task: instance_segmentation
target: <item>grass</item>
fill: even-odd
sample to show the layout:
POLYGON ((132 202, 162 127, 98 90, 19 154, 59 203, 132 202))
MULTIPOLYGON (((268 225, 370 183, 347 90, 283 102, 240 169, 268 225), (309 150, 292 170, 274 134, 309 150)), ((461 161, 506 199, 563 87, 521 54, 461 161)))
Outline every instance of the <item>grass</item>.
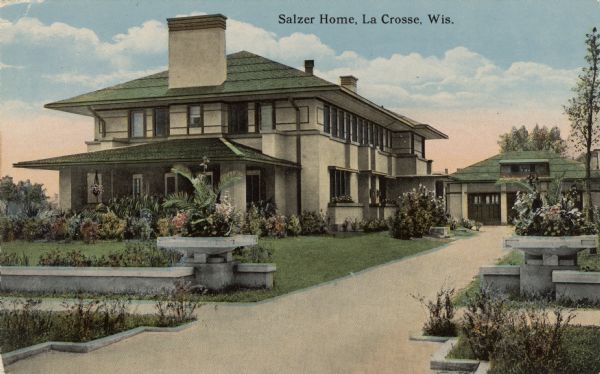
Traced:
MULTIPOLYGON (((597 347, 600 346, 600 327, 596 326, 583 326, 575 325, 567 327, 562 345, 565 353, 564 358, 561 363, 561 373, 595 374, 600 372, 600 355, 597 354, 597 347)), ((465 338, 461 336, 458 341, 448 355, 447 358, 458 359, 474 359, 474 356, 465 338)))
MULTIPOLYGON (((274 297, 336 279, 381 264, 396 260, 441 246, 451 240, 423 239, 404 241, 391 238, 386 231, 339 238, 328 236, 305 236, 276 239, 260 239, 260 244, 265 244, 273 249, 272 261, 277 267, 273 289, 267 290, 230 289, 224 292, 197 296, 200 301, 239 302, 254 302, 274 297)), ((126 244, 118 242, 100 242, 90 245, 79 243, 64 244, 16 241, 3 244, 1 249, 29 255, 32 266, 42 252, 57 248, 64 250, 80 249, 87 253, 101 255, 126 244)), ((53 295, 57 297, 71 297, 74 295, 53 295)))
POLYGON ((31 242, 19 240, 15 241, 5 242, 0 245, 1 252, 23 254, 28 257, 30 266, 37 266, 40 255, 56 249, 67 252, 68 251, 79 250, 88 255, 96 255, 94 256, 106 255, 110 252, 116 250, 125 249, 126 242, 110 241, 98 241, 93 244, 86 244, 80 241, 75 241, 67 243, 61 242, 31 242))

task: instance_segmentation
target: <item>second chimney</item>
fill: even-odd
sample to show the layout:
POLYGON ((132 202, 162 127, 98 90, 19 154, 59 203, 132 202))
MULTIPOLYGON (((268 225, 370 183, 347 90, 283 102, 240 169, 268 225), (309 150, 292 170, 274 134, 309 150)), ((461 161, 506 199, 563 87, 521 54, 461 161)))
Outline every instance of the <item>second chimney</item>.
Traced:
POLYGON ((304 64, 305 73, 312 75, 313 75, 314 65, 314 60, 306 60, 305 59, 304 64))
POLYGON ((221 85, 227 78, 227 65, 225 51, 225 39, 226 17, 220 14, 212 15, 171 18, 167 20, 169 31, 169 88, 179 88, 221 85))
POLYGON ((358 78, 355 77, 351 75, 347 75, 349 76, 340 76, 340 85, 345 88, 351 91, 356 93, 357 91, 357 84, 358 78))

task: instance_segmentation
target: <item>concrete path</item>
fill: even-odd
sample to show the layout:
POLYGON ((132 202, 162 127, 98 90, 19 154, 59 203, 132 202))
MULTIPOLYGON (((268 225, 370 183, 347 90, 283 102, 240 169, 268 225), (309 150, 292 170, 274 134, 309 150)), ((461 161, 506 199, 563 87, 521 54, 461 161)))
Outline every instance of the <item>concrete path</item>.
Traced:
POLYGON ((435 343, 408 341, 410 333, 420 330, 426 315, 424 309, 410 296, 417 293, 431 299, 442 285, 459 288, 466 285, 478 271, 480 265, 489 264, 502 255, 501 238, 509 233, 507 227, 485 227, 480 235, 471 238, 459 240, 439 250, 372 269, 338 281, 257 304, 217 304, 203 307, 199 315, 202 322, 194 327, 178 333, 146 333, 87 354, 76 354, 51 352, 18 362, 5 369, 13 373, 279 373, 428 373, 429 357, 439 346, 435 343))

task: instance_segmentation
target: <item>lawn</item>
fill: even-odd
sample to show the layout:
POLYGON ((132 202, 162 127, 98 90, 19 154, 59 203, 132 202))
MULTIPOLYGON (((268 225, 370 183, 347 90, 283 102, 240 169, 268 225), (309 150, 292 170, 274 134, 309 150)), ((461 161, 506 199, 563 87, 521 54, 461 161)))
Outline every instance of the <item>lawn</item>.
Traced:
MULTIPOLYGON (((260 239, 260 244, 271 247, 273 254, 272 262, 276 263, 275 286, 270 290, 230 290, 226 292, 199 296, 201 301, 249 302, 262 300, 336 279, 377 265, 382 264, 444 245, 451 240, 423 239, 404 241, 391 238, 386 231, 339 238, 325 235, 321 236, 304 236, 279 239, 260 239)), ((90 246, 79 242, 66 244, 15 241, 2 244, 2 251, 24 253, 30 257, 30 264, 34 265, 42 252, 58 248, 65 250, 80 249, 84 252, 97 255, 105 254, 120 247, 124 247, 126 243, 116 242, 99 242, 90 246)))

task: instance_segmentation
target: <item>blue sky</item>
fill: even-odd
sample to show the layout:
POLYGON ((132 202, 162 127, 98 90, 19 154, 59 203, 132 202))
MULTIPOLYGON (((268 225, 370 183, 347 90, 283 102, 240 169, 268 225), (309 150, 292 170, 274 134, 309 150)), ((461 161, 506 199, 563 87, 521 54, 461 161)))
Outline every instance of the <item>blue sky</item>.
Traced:
POLYGON ((2 172, 25 173, 10 169, 10 162, 85 150, 84 141, 92 137, 89 118, 43 110, 43 104, 164 70, 167 64, 166 18, 179 15, 222 13, 228 17, 227 32, 228 53, 244 49, 299 68, 305 59, 315 59, 317 75, 336 82, 340 75, 351 74, 358 77, 359 92, 378 103, 435 126, 450 135, 450 140, 437 143, 429 149, 438 169, 462 167, 497 153, 496 137, 514 125, 559 125, 566 137, 569 127, 562 108, 570 96, 585 55, 584 34, 600 24, 600 0, 550 1, 477 0, 437 1, 232 1, 134 1, 0 0, 0 129, 3 133, 2 172), (419 17, 425 21, 422 25, 291 25, 278 23, 278 14, 316 16, 324 14, 362 18, 362 14, 379 18, 384 15, 419 17), (427 14, 442 14, 451 18, 453 25, 433 25, 427 22, 427 14), (5 145, 9 142, 31 141, 36 149, 18 152, 5 145), (58 142, 48 146, 48 139, 34 140, 48 130, 58 142), (470 150, 455 157, 448 155, 466 147, 470 150))

